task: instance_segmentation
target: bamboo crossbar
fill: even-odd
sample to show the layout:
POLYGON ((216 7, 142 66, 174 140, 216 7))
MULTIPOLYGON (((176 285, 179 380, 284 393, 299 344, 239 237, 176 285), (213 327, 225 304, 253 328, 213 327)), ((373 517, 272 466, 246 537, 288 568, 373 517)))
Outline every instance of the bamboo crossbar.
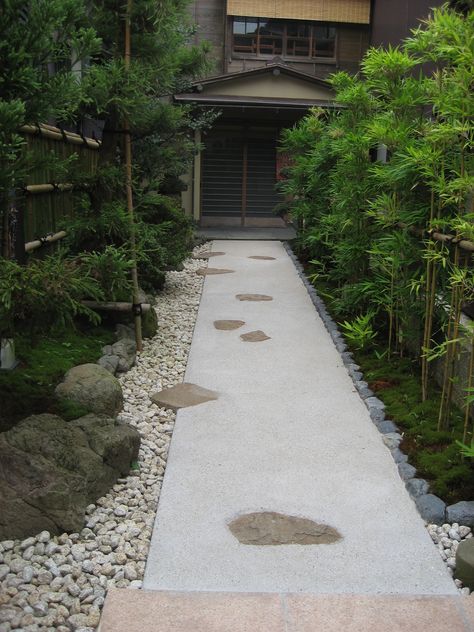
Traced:
MULTIPOLYGON (((80 301, 85 306, 91 309, 102 311, 114 311, 125 312, 132 311, 134 307, 132 303, 128 302, 99 302, 87 300, 80 301)), ((140 305, 142 312, 148 312, 151 308, 151 304, 145 303, 140 305)))
POLYGON ((66 231, 60 231, 56 233, 48 235, 43 238, 39 239, 29 242, 25 243, 25 252, 30 252, 35 250, 47 244, 53 243, 63 238, 67 235, 66 231))
POLYGON ((102 144, 98 141, 88 137, 84 137, 79 134, 63 130, 62 129, 44 124, 38 125, 25 125, 20 128, 22 132, 31 135, 38 135, 52 140, 63 141, 78 145, 84 145, 91 149, 99 149, 102 144))
POLYGON ((437 241, 447 243, 451 243, 458 246, 462 249, 467 251, 474 252, 474 242, 467 240, 463 239, 459 239, 454 235, 438 233, 439 232, 431 232, 431 238, 437 241))
POLYGON ((470 252, 474 252, 474 242, 466 239, 460 238, 455 235, 441 233, 437 231, 428 231, 427 233, 423 229, 408 225, 402 222, 398 222, 396 225, 398 228, 407 229, 416 236, 422 237, 426 234, 435 241, 443 243, 457 245, 462 249, 470 252))
POLYGON ((40 194, 54 192, 58 192, 71 191, 73 188, 73 184, 69 183, 63 183, 57 184, 50 183, 52 184, 43 184, 27 185, 24 190, 29 194, 40 194))

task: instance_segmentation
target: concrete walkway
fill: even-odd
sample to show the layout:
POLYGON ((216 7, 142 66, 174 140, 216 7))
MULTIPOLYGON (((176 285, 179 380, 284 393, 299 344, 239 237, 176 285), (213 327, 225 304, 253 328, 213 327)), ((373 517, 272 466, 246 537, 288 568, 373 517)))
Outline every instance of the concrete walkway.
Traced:
POLYGON ((107 595, 100 632, 298 632, 408 632, 474 632, 474 600, 460 597, 406 490, 390 454, 357 392, 287 253, 279 241, 215 241, 212 248, 227 254, 210 259, 209 267, 230 269, 236 272, 206 277, 185 380, 219 393, 219 399, 178 411, 142 591, 114 590, 107 595), (264 511, 293 515, 335 528, 342 538, 331 544, 256 546, 240 543, 227 525, 242 514, 264 511), (245 325, 233 331, 218 331, 213 322, 224 319, 245 321, 245 325), (272 302, 239 302, 236 294, 255 293, 273 296, 272 302), (239 335, 261 329, 271 338, 260 342, 244 342, 239 335), (271 260, 249 259, 252 255, 275 257, 271 260))
POLYGON ((152 590, 356 594, 455 594, 455 588, 397 472, 397 468, 372 421, 281 242, 214 241, 213 249, 227 254, 211 259, 209 266, 236 270, 232 273, 206 277, 185 380, 218 392, 219 400, 180 410, 176 423, 143 586, 152 590), (343 536, 337 543, 317 545, 251 546, 240 543, 229 530, 228 523, 246 512, 270 511, 304 517, 333 527, 343 536), (246 325, 237 331, 217 331, 212 324, 217 319, 245 320, 246 325), (263 342, 242 342, 239 334, 260 329, 272 338, 263 342), (245 293, 271 294, 272 302, 240 302, 235 295, 245 293), (249 259, 252 255, 275 257, 274 261, 249 259))

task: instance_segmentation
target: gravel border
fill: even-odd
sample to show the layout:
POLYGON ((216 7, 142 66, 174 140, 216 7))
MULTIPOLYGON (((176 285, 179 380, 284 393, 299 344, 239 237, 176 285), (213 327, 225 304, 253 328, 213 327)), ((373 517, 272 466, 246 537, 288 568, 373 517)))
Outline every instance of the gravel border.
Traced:
MULTIPOLYGON (((337 324, 329 314, 323 301, 312 284, 307 278, 302 265, 288 242, 283 242, 286 252, 294 264, 299 276, 306 288, 312 302, 323 322, 336 347, 357 391, 368 409, 370 417, 382 436, 382 440, 390 452, 398 468, 399 474, 425 523, 430 536, 437 547, 450 575, 453 576, 456 566, 456 551, 461 541, 472 538, 471 528, 453 521, 450 525, 446 520, 447 516, 462 512, 458 505, 471 505, 471 503, 460 503, 447 507, 443 500, 429 492, 429 483, 423 479, 416 477, 416 468, 408 463, 408 456, 401 451, 399 446, 403 438, 394 422, 385 416, 385 404, 372 392, 364 378, 361 368, 354 361, 353 354, 349 351, 337 324)), ((455 584, 462 594, 470 594, 471 590, 456 579, 455 584)))
MULTIPOLYGON (((168 272, 165 290, 154 299, 159 321, 159 333, 151 340, 146 342, 135 367, 119 378, 123 388, 125 405, 119 419, 136 427, 142 436, 138 469, 125 478, 119 479, 110 492, 88 508, 82 532, 51 537, 47 531, 23 540, 0 541, 0 632, 94 632, 98 625, 107 589, 112 586, 123 588, 141 588, 151 535, 176 414, 153 404, 148 396, 154 391, 177 384, 183 380, 202 291, 204 277, 200 277, 194 272, 208 262, 188 259, 182 272, 168 272)), ((401 477, 406 476, 406 485, 414 498, 430 497, 422 479, 416 479, 399 447, 402 438, 393 423, 385 418, 383 404, 370 390, 334 322, 304 272, 289 244, 283 243, 307 289, 309 295, 341 355, 343 361, 382 436, 384 442, 398 464, 401 477)), ((428 530, 452 576, 455 566, 455 553, 460 541, 472 538, 471 528, 453 524, 428 524, 428 530)), ((209 243, 194 249, 195 254, 209 249, 209 243)), ((455 579, 456 586, 465 594, 471 592, 455 579)))
MULTIPOLYGON (((132 370, 119 376, 124 396, 124 409, 117 419, 136 427, 142 436, 137 468, 128 477, 119 479, 109 492, 87 508, 84 527, 80 533, 64 534, 53 537, 46 531, 24 540, 7 540, 0 543, 0 632, 93 632, 99 624, 101 611, 108 587, 141 589, 150 541, 176 415, 173 411, 157 407, 149 398, 152 393, 183 381, 202 291, 204 278, 195 274, 208 261, 187 259, 181 272, 167 272, 165 289, 155 297, 154 307, 157 312, 159 330, 152 340, 144 340, 144 348, 132 370)), ((210 248, 207 244, 194 249, 195 255, 210 248)))

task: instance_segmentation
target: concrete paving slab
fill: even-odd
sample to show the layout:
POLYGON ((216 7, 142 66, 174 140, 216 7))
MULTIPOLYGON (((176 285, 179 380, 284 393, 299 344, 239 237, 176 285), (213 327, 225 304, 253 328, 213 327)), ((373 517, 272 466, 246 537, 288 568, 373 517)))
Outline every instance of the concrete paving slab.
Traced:
MULTIPOLYGON (((185 379, 220 393, 218 400, 178 412, 143 585, 148 589, 188 591, 303 592, 322 594, 456 594, 455 588, 399 476, 397 467, 357 392, 285 249, 277 242, 252 243, 228 241, 220 263, 237 271, 234 275, 206 277, 185 379), (342 539, 329 545, 248 546, 235 540, 227 524, 242 514, 261 511, 282 513, 324 523, 340 532, 342 539), (263 344, 243 345, 238 332, 218 332, 213 324, 216 319, 236 317, 245 321, 249 329, 262 329, 272 338, 263 344), (272 302, 238 302, 234 295, 247 292, 273 295, 272 302), (276 259, 269 265, 258 265, 247 257, 256 252, 276 259)), ((216 242, 212 248, 224 251, 224 244, 216 242)))

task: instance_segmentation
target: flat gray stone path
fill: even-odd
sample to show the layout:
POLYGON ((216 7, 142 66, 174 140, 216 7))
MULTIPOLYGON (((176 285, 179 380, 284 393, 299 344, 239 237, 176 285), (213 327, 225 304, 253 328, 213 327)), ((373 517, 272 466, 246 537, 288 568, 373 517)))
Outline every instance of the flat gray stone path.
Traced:
POLYGON ((217 392, 219 399, 178 412, 146 570, 144 588, 155 590, 344 594, 456 594, 456 589, 397 473, 397 468, 362 402, 292 263, 281 242, 216 241, 212 250, 225 251, 218 264, 236 271, 232 274, 206 277, 185 380, 217 392), (332 544, 261 546, 241 545, 227 525, 244 513, 272 512, 305 518, 335 529, 343 537, 332 544), (241 341, 240 334, 261 329, 272 339, 254 345, 241 341), (245 320, 245 326, 236 331, 217 331, 213 322, 226 319, 245 320), (268 294, 274 301, 241 303, 235 295, 247 293, 268 294), (248 259, 255 254, 276 257, 273 262, 248 259))

